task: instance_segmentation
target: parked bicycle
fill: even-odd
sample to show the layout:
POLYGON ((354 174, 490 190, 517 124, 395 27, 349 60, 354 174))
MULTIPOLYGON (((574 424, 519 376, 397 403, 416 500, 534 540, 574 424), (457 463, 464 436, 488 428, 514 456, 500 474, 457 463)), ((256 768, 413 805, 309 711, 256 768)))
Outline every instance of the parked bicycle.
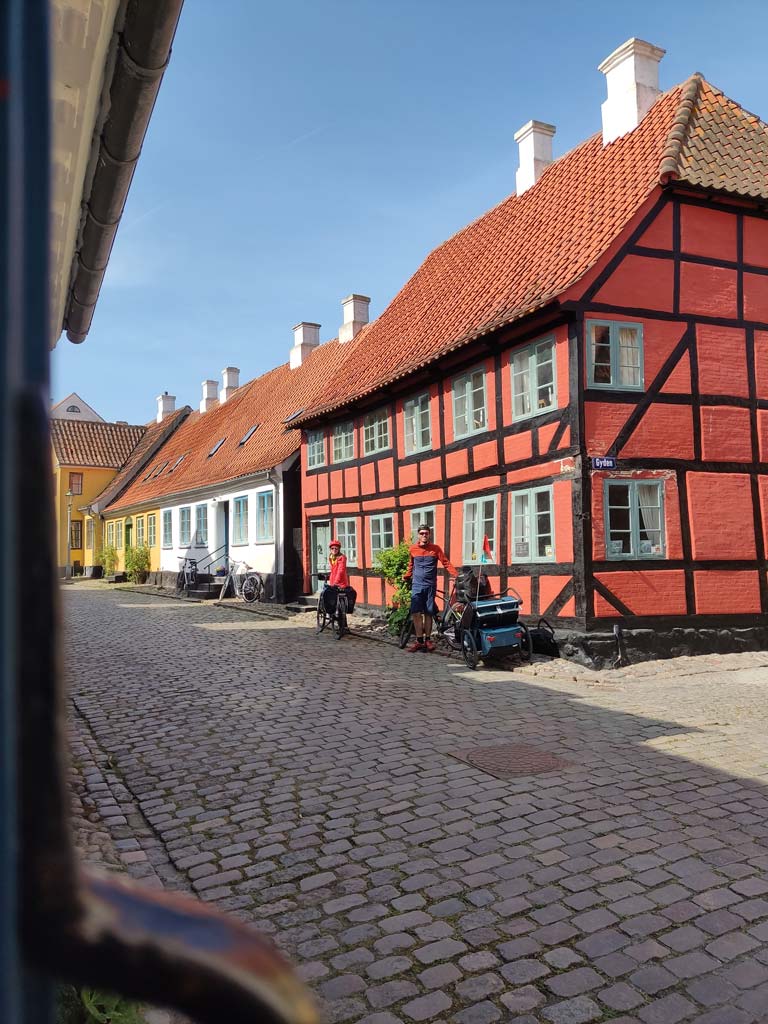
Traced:
POLYGON ((230 559, 228 565, 228 572, 219 595, 218 602, 224 599, 229 593, 231 588, 233 596, 238 597, 246 603, 253 603, 262 600, 264 595, 264 583, 260 575, 244 561, 237 561, 230 559))
POLYGON ((177 556, 181 564, 177 576, 176 587, 177 591, 183 590, 186 592, 196 587, 198 575, 197 566, 197 560, 192 558, 177 556))
POLYGON ((347 625, 348 599, 346 591, 342 588, 328 586, 329 573, 317 573, 318 580, 323 581, 323 588, 318 596, 317 619, 317 633, 319 634, 330 624, 336 639, 340 640, 345 633, 349 632, 347 625))
MULTIPOLYGON (((461 650, 461 645, 456 629, 461 620, 464 604, 458 600, 455 582, 449 591, 443 591, 439 596, 444 606, 442 611, 434 617, 433 622, 437 637, 445 640, 452 650, 461 650)), ((412 617, 409 612, 401 627, 398 638, 398 642, 401 649, 405 648, 415 633, 412 617)))

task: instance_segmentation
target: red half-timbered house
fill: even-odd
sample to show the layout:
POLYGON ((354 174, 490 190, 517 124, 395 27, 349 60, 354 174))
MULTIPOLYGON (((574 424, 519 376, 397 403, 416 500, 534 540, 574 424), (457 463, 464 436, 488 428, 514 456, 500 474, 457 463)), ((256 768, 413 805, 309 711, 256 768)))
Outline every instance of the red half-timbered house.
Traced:
POLYGON ((609 82, 601 132, 555 162, 551 161, 552 126, 532 121, 521 130, 518 192, 435 250, 378 319, 356 332, 331 386, 303 419, 302 470, 307 586, 329 532, 337 533, 347 549, 354 582, 367 604, 382 604, 388 595, 372 564, 377 550, 410 536, 419 522, 429 521, 454 564, 477 564, 485 535, 494 553, 489 575, 520 590, 528 615, 544 615, 564 626, 598 630, 615 622, 643 625, 757 624, 768 609, 768 127, 698 75, 661 95, 652 83, 663 51, 632 39, 600 65, 609 82))

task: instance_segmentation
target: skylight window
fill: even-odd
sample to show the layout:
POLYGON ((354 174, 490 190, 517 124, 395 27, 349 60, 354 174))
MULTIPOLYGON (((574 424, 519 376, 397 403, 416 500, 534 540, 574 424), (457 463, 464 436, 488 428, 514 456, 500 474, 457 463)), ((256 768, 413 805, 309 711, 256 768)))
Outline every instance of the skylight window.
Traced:
POLYGON ((226 436, 217 442, 208 454, 208 459, 214 456, 223 444, 226 439, 226 436))
POLYGON ((147 473, 143 479, 143 482, 149 480, 152 476, 157 466, 153 465, 152 465, 147 473))
POLYGON ((240 440, 237 446, 241 446, 245 445, 258 428, 260 424, 256 424, 251 426, 244 436, 240 440))
POLYGON ((177 458, 177 459, 171 467, 168 472, 171 473, 179 466, 186 456, 186 452, 177 458))
POLYGON ((168 464, 168 460, 164 461, 166 462, 161 463, 154 473, 152 474, 152 478, 156 478, 161 474, 168 464))
POLYGON ((288 423, 294 420, 304 412, 304 408, 302 407, 289 415, 283 422, 288 423))

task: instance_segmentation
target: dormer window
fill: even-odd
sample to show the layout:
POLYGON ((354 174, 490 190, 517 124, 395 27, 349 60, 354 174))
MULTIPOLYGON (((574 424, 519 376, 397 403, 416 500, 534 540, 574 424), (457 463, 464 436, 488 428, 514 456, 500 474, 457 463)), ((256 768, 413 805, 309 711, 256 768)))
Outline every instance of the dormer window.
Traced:
POLYGON ((251 426, 244 436, 240 440, 238 443, 238 446, 242 446, 246 444, 258 428, 260 424, 256 424, 251 426))
POLYGON ((224 443, 227 437, 224 437, 217 442, 208 454, 208 458, 213 457, 218 451, 224 443))

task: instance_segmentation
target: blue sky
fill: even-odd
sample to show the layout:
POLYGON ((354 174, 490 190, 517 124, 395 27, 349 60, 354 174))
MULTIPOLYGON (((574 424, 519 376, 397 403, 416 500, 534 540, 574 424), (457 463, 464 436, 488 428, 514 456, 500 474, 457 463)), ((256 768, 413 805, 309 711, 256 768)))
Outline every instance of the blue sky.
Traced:
POLYGON ((378 315, 431 249, 515 190, 515 131, 531 117, 556 124, 555 156, 561 155, 599 129, 605 82, 596 65, 627 38, 636 35, 668 50, 661 66, 661 87, 668 88, 697 70, 741 104, 768 120, 768 83, 764 71, 766 14, 763 0, 700 0, 693 7, 654 0, 527 3, 510 0, 288 0, 272 4, 246 0, 186 0, 172 54, 132 186, 89 336, 80 347, 61 339, 53 356, 53 399, 76 391, 106 418, 145 422, 155 416, 155 396, 166 389, 182 403, 198 406, 203 378, 219 378, 224 365, 240 366, 245 381, 288 359, 293 325, 303 319, 322 323, 323 341, 337 335, 343 297, 356 290, 372 297, 371 316, 378 315))

